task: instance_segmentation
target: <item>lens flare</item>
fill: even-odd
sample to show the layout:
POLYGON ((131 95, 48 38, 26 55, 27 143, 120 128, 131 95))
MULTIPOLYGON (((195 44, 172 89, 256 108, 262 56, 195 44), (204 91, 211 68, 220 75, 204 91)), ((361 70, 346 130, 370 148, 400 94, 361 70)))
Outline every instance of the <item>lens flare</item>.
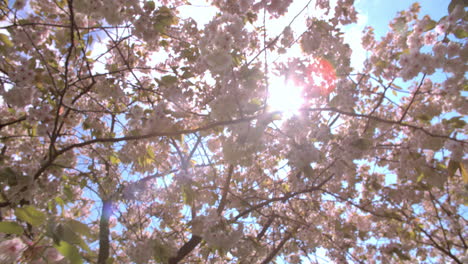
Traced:
POLYGON ((336 79, 337 81, 336 72, 334 66, 327 60, 323 58, 317 58, 308 66, 306 74, 306 82, 308 83, 306 91, 307 92, 306 96, 311 97, 316 97, 320 95, 325 96, 331 93, 336 87, 336 79))

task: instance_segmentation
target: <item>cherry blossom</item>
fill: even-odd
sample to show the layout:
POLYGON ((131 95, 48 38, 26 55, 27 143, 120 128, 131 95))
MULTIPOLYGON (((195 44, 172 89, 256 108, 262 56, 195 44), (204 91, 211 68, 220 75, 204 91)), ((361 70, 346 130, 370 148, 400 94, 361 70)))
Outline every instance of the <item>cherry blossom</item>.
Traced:
POLYGON ((465 263, 467 250, 466 209, 468 180, 466 105, 467 9, 462 0, 450 1, 437 19, 423 13, 420 4, 412 4, 397 14, 384 34, 368 25, 359 37, 367 55, 361 70, 350 67, 353 48, 345 42, 346 27, 357 22, 358 10, 352 0, 327 1, 233 0, 208 0, 204 5, 212 11, 213 17, 197 12, 205 8, 182 0, 141 1, 41 0, 0 3, 0 263, 271 263, 275 262, 348 263, 465 263), (288 92, 297 91, 296 111, 289 113, 270 105, 274 88, 288 92))

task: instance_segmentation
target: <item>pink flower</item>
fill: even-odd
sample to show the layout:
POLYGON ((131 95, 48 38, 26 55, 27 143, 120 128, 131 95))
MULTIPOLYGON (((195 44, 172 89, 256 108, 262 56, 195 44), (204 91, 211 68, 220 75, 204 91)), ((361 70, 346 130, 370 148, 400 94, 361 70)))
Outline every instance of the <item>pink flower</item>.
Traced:
POLYGON ((447 47, 441 42, 437 42, 433 47, 433 51, 435 56, 438 57, 444 57, 447 51, 447 47))
POLYGON ((445 34, 448 28, 448 24, 446 23, 440 23, 442 24, 438 24, 435 29, 437 33, 442 35, 445 34))
POLYGON ((23 251, 25 250, 26 246, 20 238, 13 238, 15 239, 6 240, 1 242, 0 245, 0 262, 5 263, 12 263, 18 259, 23 251))
POLYGON ((456 56, 459 52, 460 51, 460 47, 459 44, 458 44, 454 42, 450 42, 447 47, 447 53, 448 57, 452 57, 456 56))
POLYGON ((434 44, 437 39, 437 37, 436 33, 432 32, 427 32, 429 33, 425 34, 424 39, 424 44, 429 45, 430 45, 434 44))
POLYGON ((59 253, 58 250, 52 247, 49 247, 51 248, 47 248, 44 252, 44 255, 47 260, 51 262, 56 262, 61 260, 65 257, 59 253))

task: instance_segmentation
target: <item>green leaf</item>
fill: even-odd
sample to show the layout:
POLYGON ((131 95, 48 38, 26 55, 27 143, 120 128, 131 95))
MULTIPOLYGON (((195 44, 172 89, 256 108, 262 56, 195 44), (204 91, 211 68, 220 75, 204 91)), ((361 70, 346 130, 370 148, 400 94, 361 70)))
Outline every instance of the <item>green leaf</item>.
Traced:
POLYGON ((118 71, 118 65, 116 64, 111 64, 110 67, 111 72, 115 72, 118 71))
POLYGON ((184 135, 182 134, 178 135, 171 137, 178 141, 181 142, 185 141, 184 140, 184 135))
POLYGON ((61 208, 63 214, 65 202, 64 201, 61 197, 55 197, 54 200, 57 204, 57 206, 58 204, 61 208))
POLYGON ((185 71, 182 75, 181 77, 184 79, 187 79, 195 76, 194 74, 188 71, 185 71))
POLYGON ((256 14, 252 12, 248 12, 247 14, 247 18, 246 16, 248 22, 252 24, 256 21, 257 17, 257 14, 256 14))
POLYGON ((437 24, 437 22, 431 19, 429 19, 429 20, 425 26, 424 29, 425 33, 426 32, 435 28, 437 24))
POLYGON ((5 6, 3 5, 0 6, 0 9, 3 10, 5 9, 6 11, 6 9, 9 5, 9 0, 3 0, 5 4, 5 6))
POLYGON ((366 150, 368 149, 372 146, 372 142, 368 139, 364 138, 360 138, 352 142, 351 143, 352 146, 361 150, 366 150))
POLYGON ((68 219, 67 221, 66 219, 66 225, 70 227, 73 231, 81 235, 83 235, 87 237, 92 237, 92 233, 90 228, 85 224, 78 221, 72 219, 68 219))
POLYGON ((459 163, 460 167, 460 169, 464 183, 467 184, 468 184, 468 173, 466 169, 463 164, 464 163, 459 163))
POLYGON ((63 0, 59 0, 58 2, 57 0, 57 4, 61 9, 65 8, 66 3, 67 2, 63 0))
POLYGON ((462 91, 468 91, 468 84, 463 84, 462 87, 463 87, 462 91))
POLYGON ((429 115, 425 114, 419 114, 421 115, 417 115, 416 118, 417 119, 424 122, 428 122, 427 123, 431 121, 433 117, 429 115))
POLYGON ((63 191, 68 201, 72 201, 73 199, 73 193, 70 187, 69 186, 65 186, 63 189, 63 191))
POLYGON ((8 185, 12 186, 17 185, 17 176, 15 171, 9 167, 7 167, 0 170, 0 182, 8 181, 8 185))
POLYGON ((19 208, 15 209, 15 213, 16 217, 32 225, 33 226, 39 226, 43 224, 46 219, 46 215, 42 212, 38 210, 34 207, 30 205, 26 205, 26 206, 19 208))
POLYGON ((251 99, 250 103, 254 105, 260 106, 262 105, 262 101, 261 100, 257 98, 252 98, 254 99, 251 99))
POLYGON ((112 155, 109 157, 111 164, 116 165, 120 163, 120 159, 116 156, 114 155, 112 155))
POLYGON ((147 7, 147 9, 151 11, 155 9, 155 2, 153 1, 148 1, 145 3, 145 7, 147 7))
POLYGON ((65 223, 66 224, 60 224, 56 227, 55 232, 56 237, 60 240, 62 241, 62 240, 73 245, 77 245, 79 246, 86 251, 90 252, 90 249, 84 240, 77 234, 76 233, 72 226, 69 225, 65 223))
POLYGON ((234 65, 239 66, 241 65, 244 58, 242 55, 236 54, 230 54, 233 56, 231 56, 233 60, 234 64, 234 65))
POLYGON ((80 188, 82 189, 86 187, 87 185, 87 179, 86 178, 82 178, 80 182, 80 188))
POLYGON ((404 260, 411 260, 411 258, 407 255, 403 253, 400 249, 395 248, 394 250, 393 248, 393 253, 395 253, 398 257, 399 259, 404 260))
POLYGON ((154 150, 153 150, 151 146, 148 146, 146 149, 146 151, 149 157, 154 160, 155 158, 154 150))
POLYGON ((165 40, 161 40, 159 43, 160 46, 164 47, 168 47, 169 45, 169 43, 165 40))
POLYGON ((165 6, 161 6, 158 10, 157 12, 162 15, 165 16, 170 16, 171 14, 171 9, 169 7, 165 6))
POLYGON ((10 48, 14 46, 12 45, 14 45, 6 34, 0 33, 0 41, 4 43, 5 45, 6 46, 10 48))
POLYGON ((447 121, 453 128, 464 128, 466 124, 467 123, 463 120, 461 119, 464 117, 460 116, 455 116, 457 117, 453 117, 447 121))
POLYGON ((195 193, 191 186, 183 186, 182 189, 183 200, 186 205, 192 205, 195 195, 195 193))
POLYGON ((84 263, 79 253, 79 250, 74 246, 64 241, 61 241, 57 244, 53 246, 65 257, 69 260, 70 260, 71 264, 80 264, 84 263))
POLYGON ((177 77, 170 75, 165 75, 167 76, 163 76, 160 81, 160 84, 164 86, 169 86, 176 83, 177 81, 177 77))
POLYGON ((194 61, 197 57, 197 49, 195 48, 188 48, 181 51, 181 56, 191 62, 194 61))
POLYGON ((16 22, 20 25, 30 24, 32 22, 30 20, 26 19, 20 19, 16 22))
POLYGON ((22 227, 18 223, 12 222, 0 222, 0 233, 22 235, 24 231, 22 227))
POLYGON ((160 23, 155 24, 153 26, 154 30, 158 32, 159 33, 165 33, 166 31, 164 25, 160 23))
POLYGON ((452 33, 459 39, 463 39, 468 37, 468 32, 462 29, 463 28, 458 28, 452 33))
POLYGON ((442 163, 438 163, 436 166, 436 168, 440 170, 447 169, 447 166, 446 165, 442 163))
POLYGON ((424 173, 421 173, 417 179, 418 184, 420 182, 421 182, 424 177, 424 173))
POLYGON ((28 135, 32 137, 35 137, 37 134, 37 126, 34 126, 28 129, 28 135))
POLYGON ((386 68, 388 65, 388 63, 387 62, 383 60, 378 60, 380 61, 377 61, 375 65, 378 67, 382 68, 386 68))
POLYGON ((447 168, 449 173, 449 177, 453 177, 455 173, 460 167, 460 163, 452 160, 450 160, 449 163, 448 168, 447 168))

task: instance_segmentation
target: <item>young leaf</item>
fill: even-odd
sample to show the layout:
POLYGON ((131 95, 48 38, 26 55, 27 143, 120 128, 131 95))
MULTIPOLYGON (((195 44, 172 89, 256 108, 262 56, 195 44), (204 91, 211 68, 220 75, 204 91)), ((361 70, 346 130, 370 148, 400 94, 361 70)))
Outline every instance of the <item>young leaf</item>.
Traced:
POLYGON ((448 167, 447 170, 448 168, 449 177, 453 177, 455 173, 458 169, 459 167, 460 169, 460 164, 461 163, 451 160, 450 159, 448 167))
POLYGON ((67 221, 66 219, 66 225, 68 225, 71 229, 72 230, 77 233, 83 235, 87 237, 92 237, 92 233, 90 228, 85 224, 78 221, 72 219, 68 219, 67 221))
POLYGON ((53 246, 65 257, 69 260, 71 264, 81 264, 84 262, 83 261, 79 253, 79 250, 74 246, 64 241, 61 241, 53 246))
POLYGON ((24 231, 22 227, 17 223, 13 222, 0 222, 0 233, 11 234, 22 235, 24 231))
POLYGON ((32 225, 33 226, 39 226, 43 224, 46 219, 46 215, 42 212, 38 210, 35 207, 28 205, 23 207, 15 209, 15 213, 16 217, 32 225))
POLYGON ((437 22, 431 19, 430 18, 424 28, 425 33, 426 32, 435 28, 437 24, 437 22))
POLYGON ((4 43, 5 45, 5 46, 9 47, 13 47, 13 44, 9 38, 6 34, 0 33, 0 41, 4 43))
POLYGON ((458 28, 453 32, 455 36, 459 39, 463 39, 468 37, 468 32, 461 28, 458 28))
POLYGON ((116 156, 114 155, 112 155, 109 157, 110 159, 111 164, 116 165, 120 163, 120 159, 116 156))
POLYGON ((177 82, 177 77, 170 75, 166 75, 162 77, 160 82, 161 84, 161 85, 165 86, 169 86, 177 82))
POLYGON ((463 163, 459 163, 460 167, 460 169, 464 183, 467 184, 468 184, 468 173, 463 163))
POLYGON ((86 243, 72 228, 72 227, 66 224, 59 224, 56 229, 55 235, 59 238, 59 240, 64 241, 71 244, 80 246, 84 250, 89 252, 91 250, 90 249, 86 243))

